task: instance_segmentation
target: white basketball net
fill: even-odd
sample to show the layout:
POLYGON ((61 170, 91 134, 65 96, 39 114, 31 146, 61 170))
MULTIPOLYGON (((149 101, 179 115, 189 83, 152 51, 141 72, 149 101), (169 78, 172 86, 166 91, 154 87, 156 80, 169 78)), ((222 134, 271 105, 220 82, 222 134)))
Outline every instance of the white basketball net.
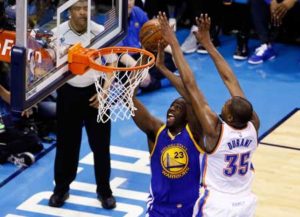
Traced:
MULTIPOLYGON (((146 77, 150 67, 147 67, 139 70, 129 71, 125 67, 128 65, 125 63, 124 71, 114 71, 110 73, 97 72, 101 74, 100 79, 96 79, 95 84, 98 95, 99 104, 97 121, 105 123, 109 120, 115 121, 119 119, 121 120, 128 119, 134 114, 135 109, 132 99, 133 95, 136 88, 146 77), (105 86, 103 84, 105 80, 105 86)), ((121 57, 126 53, 119 55, 117 62, 120 62, 121 57)), ((142 58, 143 54, 140 54, 140 58, 142 58)), ((150 56, 147 60, 149 62, 150 60, 150 56)))

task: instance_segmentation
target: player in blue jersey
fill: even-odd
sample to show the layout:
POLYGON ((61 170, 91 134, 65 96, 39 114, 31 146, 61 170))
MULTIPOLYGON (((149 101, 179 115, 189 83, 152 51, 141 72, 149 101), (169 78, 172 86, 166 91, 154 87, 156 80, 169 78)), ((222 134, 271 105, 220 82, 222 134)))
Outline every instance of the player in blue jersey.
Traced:
POLYGON ((197 39, 205 48, 213 60, 224 83, 231 95, 231 99, 227 100, 222 109, 220 117, 210 108, 202 92, 198 87, 193 73, 182 53, 177 38, 168 23, 167 17, 164 13, 160 13, 158 17, 161 26, 163 38, 169 43, 173 51, 174 57, 187 95, 195 112, 195 119, 201 125, 202 129, 205 154, 201 156, 200 165, 204 166, 201 183, 200 195, 195 205, 193 216, 220 217, 224 217, 241 216, 250 217, 254 216, 256 201, 256 197, 251 191, 251 186, 253 178, 253 172, 252 157, 258 145, 257 137, 259 125, 259 119, 253 109, 251 103, 247 100, 243 91, 239 84, 238 80, 229 66, 214 46, 211 40, 209 32, 211 23, 208 15, 202 15, 196 19, 198 27, 198 31, 194 33, 197 39))
MULTIPOLYGON (((151 115, 141 102, 134 96, 133 101, 137 109, 133 118, 136 124, 147 136, 150 154, 151 178, 150 193, 147 204, 147 216, 154 217, 185 217, 192 216, 194 204, 199 194, 201 169, 199 160, 202 150, 199 141, 201 141, 201 129, 195 121, 194 116, 188 101, 181 97, 173 101, 167 112, 165 124, 160 120, 151 115)), ((162 72, 174 85, 177 84, 177 90, 181 95, 185 95, 184 88, 180 78, 176 76, 164 66, 164 53, 159 45, 159 50, 157 58, 157 66, 162 72)))

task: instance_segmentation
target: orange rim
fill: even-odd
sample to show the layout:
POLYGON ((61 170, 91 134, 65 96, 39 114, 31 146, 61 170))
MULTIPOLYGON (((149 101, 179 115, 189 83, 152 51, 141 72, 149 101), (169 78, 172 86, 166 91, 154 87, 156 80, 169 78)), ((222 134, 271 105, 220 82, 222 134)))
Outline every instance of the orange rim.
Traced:
POLYGON ((145 68, 150 67, 154 64, 155 60, 155 55, 150 52, 146 50, 138 48, 128 47, 119 47, 115 46, 117 47, 109 47, 103 48, 89 52, 88 54, 89 64, 90 67, 96 70, 108 73, 110 72, 117 71, 122 71, 126 70, 127 71, 133 71, 140 70, 145 68), (141 53, 150 57, 150 61, 147 63, 143 65, 131 67, 118 67, 108 66, 102 65, 96 62, 96 58, 100 56, 112 54, 117 54, 126 53, 124 52, 133 53, 141 53))

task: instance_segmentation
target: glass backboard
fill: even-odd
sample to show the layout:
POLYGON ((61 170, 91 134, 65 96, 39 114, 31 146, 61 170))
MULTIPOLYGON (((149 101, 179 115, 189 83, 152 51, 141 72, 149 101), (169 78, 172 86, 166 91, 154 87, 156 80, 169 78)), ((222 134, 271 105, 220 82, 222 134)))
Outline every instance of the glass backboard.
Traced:
POLYGON ((86 17, 81 17, 82 21, 87 23, 84 40, 81 42, 84 47, 97 48, 111 46, 119 42, 126 35, 127 27, 127 0, 69 0, 65 1, 59 0, 31 1, 23 0, 21 1, 16 1, 16 43, 12 50, 11 57, 12 70, 11 93, 11 102, 13 111, 22 111, 30 107, 41 100, 62 85, 73 76, 68 70, 67 55, 68 48, 74 43, 66 43, 64 28, 70 25, 70 16, 71 10, 85 10, 86 17), (78 2, 85 2, 86 9, 78 2))

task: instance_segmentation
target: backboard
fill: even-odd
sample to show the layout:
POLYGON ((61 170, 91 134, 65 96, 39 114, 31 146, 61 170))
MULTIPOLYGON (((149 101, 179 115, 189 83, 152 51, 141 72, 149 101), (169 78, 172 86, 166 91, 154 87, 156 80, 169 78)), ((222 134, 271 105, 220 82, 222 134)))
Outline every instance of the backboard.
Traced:
MULTIPOLYGON (((68 70, 67 55, 67 51, 71 44, 65 43, 65 39, 63 33, 63 26, 70 25, 69 21, 71 10, 75 9, 81 0, 57 0, 31 1, 23 0, 21 1, 16 1, 16 41, 11 53, 11 62, 12 66, 11 75, 11 100, 12 110, 19 112, 25 110, 38 102, 62 85, 73 76, 68 70)), ((82 43, 84 47, 97 48, 111 46, 123 39, 127 32, 127 9, 128 5, 127 0, 86 0, 87 4, 85 11, 87 15, 86 37, 82 43), (92 28, 99 26, 101 30, 95 33, 92 28)))

